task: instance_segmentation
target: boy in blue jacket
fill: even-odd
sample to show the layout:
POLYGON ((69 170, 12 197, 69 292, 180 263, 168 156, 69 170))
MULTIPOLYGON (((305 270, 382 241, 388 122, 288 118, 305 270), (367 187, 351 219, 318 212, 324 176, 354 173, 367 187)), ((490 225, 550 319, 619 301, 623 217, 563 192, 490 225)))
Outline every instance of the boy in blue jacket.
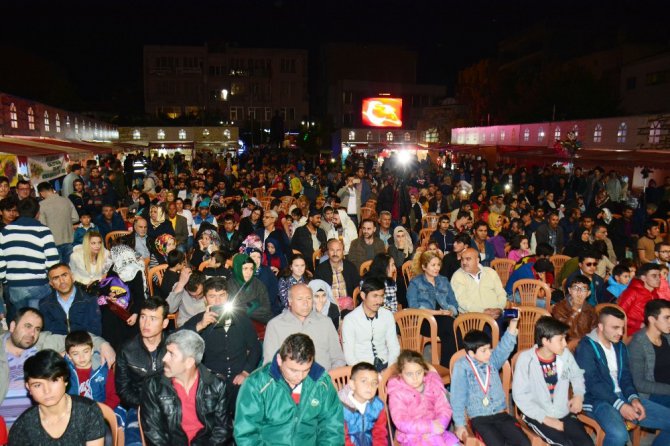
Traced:
POLYGON ((608 446, 625 446, 629 439, 628 428, 637 423, 646 428, 662 430, 652 444, 658 446, 670 444, 670 409, 646 399, 640 398, 635 388, 629 366, 627 347, 621 340, 625 325, 625 314, 615 307, 605 307, 600 311, 598 326, 580 341, 575 356, 578 364, 584 371, 586 390, 583 407, 585 412, 599 423, 606 435, 605 441, 608 446))

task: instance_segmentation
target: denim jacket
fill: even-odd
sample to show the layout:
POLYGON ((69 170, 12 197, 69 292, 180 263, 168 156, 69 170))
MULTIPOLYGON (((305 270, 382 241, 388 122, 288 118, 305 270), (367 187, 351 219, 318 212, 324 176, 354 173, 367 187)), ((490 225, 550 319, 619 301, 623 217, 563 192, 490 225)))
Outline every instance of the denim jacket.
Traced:
MULTIPOLYGON (((484 394, 467 359, 463 357, 454 364, 451 386, 451 403, 453 410, 453 420, 457 428, 466 425, 466 414, 470 418, 493 415, 507 410, 507 402, 500 377, 498 372, 510 355, 516 343, 516 336, 511 334, 507 331, 496 348, 492 352, 489 363, 492 369, 490 380, 489 390, 486 396, 489 401, 488 406, 483 406, 484 394)), ((486 373, 486 365, 471 358, 475 364, 481 378, 485 381, 486 373)))
POLYGON ((458 314, 458 305, 455 295, 448 279, 442 276, 435 277, 435 286, 428 282, 423 274, 412 279, 409 284, 407 291, 407 300, 410 308, 420 308, 424 309, 435 310, 437 304, 441 309, 452 311, 454 317, 458 314))

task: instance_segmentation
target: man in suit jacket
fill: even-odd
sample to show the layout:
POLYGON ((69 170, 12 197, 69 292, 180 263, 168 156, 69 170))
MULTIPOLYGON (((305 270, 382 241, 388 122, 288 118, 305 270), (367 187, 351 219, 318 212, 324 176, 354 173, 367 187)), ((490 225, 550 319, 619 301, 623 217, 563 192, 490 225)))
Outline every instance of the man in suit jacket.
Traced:
POLYGON ((353 297, 354 289, 359 286, 360 280, 359 269, 351 262, 344 259, 343 244, 339 239, 332 239, 328 241, 328 253, 329 259, 318 266, 315 271, 314 278, 323 280, 333 288, 333 294, 336 299, 340 297, 346 297, 341 295, 333 284, 333 279, 334 271, 341 271, 345 286, 346 296, 353 297))
POLYGON ((175 202, 170 202, 167 207, 168 218, 172 225, 174 231, 178 249, 184 252, 186 252, 189 234, 188 229, 188 224, 186 218, 177 213, 177 207, 175 202))
POLYGON ((434 197, 429 202, 429 207, 428 212, 431 213, 442 214, 448 212, 449 210, 447 199, 444 197, 443 192, 439 189, 437 189, 434 197))
POLYGON ((308 268, 313 272, 312 259, 314 251, 324 245, 327 241, 325 232, 320 227, 321 219, 321 215, 319 211, 315 209, 310 209, 309 216, 306 224, 297 228, 294 232, 291 242, 291 249, 297 250, 301 252, 305 258, 308 268), (315 235, 319 245, 315 247, 313 237, 315 235))

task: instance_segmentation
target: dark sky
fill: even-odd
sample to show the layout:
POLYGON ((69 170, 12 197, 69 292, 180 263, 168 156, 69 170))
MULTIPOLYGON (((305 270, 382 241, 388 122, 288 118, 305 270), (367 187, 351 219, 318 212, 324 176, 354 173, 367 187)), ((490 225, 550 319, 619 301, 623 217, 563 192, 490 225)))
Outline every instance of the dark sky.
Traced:
POLYGON ((315 50, 320 43, 338 41, 403 44, 415 49, 419 55, 419 81, 453 86, 458 70, 484 57, 495 55, 498 41, 534 25, 559 27, 568 35, 586 39, 612 41, 625 28, 628 34, 643 34, 645 39, 667 40, 667 25, 663 19, 665 1, 603 0, 567 0, 562 2, 465 0, 417 1, 314 0, 308 1, 278 0, 271 1, 237 0, 222 1, 88 0, 52 1, 2 0, 0 29, 0 55, 3 61, 0 70, 0 90, 24 95, 39 100, 62 100, 68 106, 80 109, 117 110, 123 112, 142 110, 142 44, 201 44, 208 40, 234 42, 241 46, 291 47, 315 50), (8 62, 13 65, 11 70, 6 70, 8 62))

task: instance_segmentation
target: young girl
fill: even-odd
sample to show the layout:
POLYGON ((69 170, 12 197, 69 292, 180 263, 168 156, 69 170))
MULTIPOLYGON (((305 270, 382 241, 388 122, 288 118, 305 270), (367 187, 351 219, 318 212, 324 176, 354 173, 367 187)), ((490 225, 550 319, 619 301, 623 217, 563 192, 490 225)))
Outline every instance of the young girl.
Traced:
POLYGON ((306 283, 310 280, 305 276, 306 263, 305 258, 300 254, 294 254, 290 262, 287 270, 278 281, 279 295, 280 304, 282 305, 284 309, 288 308, 288 290, 294 285, 300 283, 306 283))
POLYGON ((508 255, 508 258, 517 262, 522 258, 527 256, 531 254, 529 247, 529 240, 527 236, 523 235, 516 235, 512 240, 511 245, 511 249, 508 255))
POLYGON ((282 251, 277 241, 273 237, 268 237, 265 242, 265 248, 262 260, 262 264, 269 267, 275 275, 287 267, 286 257, 282 251))
POLYGON ((453 433, 447 430, 451 420, 452 410, 448 400, 444 386, 437 372, 430 368, 419 353, 407 350, 403 350, 398 357, 397 364, 399 374, 388 381, 387 387, 388 391, 390 415, 397 429, 396 434, 397 441, 403 446, 407 445, 418 446, 459 445, 459 441, 453 433))

